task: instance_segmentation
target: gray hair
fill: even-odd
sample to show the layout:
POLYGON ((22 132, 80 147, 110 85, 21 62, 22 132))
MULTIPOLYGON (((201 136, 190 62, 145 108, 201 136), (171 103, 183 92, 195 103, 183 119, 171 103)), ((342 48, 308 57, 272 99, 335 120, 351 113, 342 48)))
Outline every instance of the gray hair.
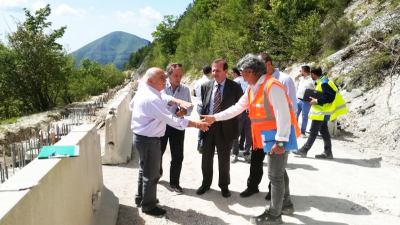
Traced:
POLYGON ((142 77, 142 81, 143 83, 147 83, 149 80, 150 79, 156 75, 157 75, 157 72, 161 71, 159 70, 164 71, 160 68, 156 67, 151 67, 153 68, 149 68, 146 72, 144 76, 142 77))
POLYGON ((238 67, 240 71, 247 70, 251 70, 255 75, 259 77, 266 73, 266 69, 265 64, 259 56, 250 53, 241 58, 237 64, 237 68, 238 67))

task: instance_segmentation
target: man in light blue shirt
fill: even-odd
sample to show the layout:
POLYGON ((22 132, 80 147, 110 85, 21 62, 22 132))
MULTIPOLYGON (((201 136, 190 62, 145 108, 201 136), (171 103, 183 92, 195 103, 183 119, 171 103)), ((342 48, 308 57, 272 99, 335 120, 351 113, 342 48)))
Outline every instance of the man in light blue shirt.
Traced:
POLYGON ((160 177, 161 146, 160 139, 165 133, 167 124, 181 130, 187 127, 195 127, 205 131, 208 130, 209 124, 199 121, 194 121, 183 118, 179 118, 170 113, 167 108, 169 103, 174 103, 185 109, 192 107, 192 104, 160 93, 165 87, 166 79, 163 69, 153 67, 147 70, 141 82, 135 95, 130 103, 129 107, 132 112, 131 128, 133 132, 133 147, 139 152, 139 165, 138 188, 135 200, 136 205, 141 206, 143 212, 149 215, 157 216, 166 214, 165 210, 157 206, 157 200, 156 196, 157 188, 157 184, 160 177))
MULTIPOLYGON (((178 193, 183 193, 183 190, 179 183, 184 153, 184 145, 185 131, 166 125, 166 130, 165 134, 161 139, 161 151, 162 157, 165 151, 169 139, 171 156, 170 171, 170 188, 174 191, 178 193)), ((172 63, 168 65, 166 70, 168 78, 166 86, 164 90, 165 94, 166 94, 175 98, 183 100, 187 102, 191 102, 190 89, 186 86, 180 83, 183 75, 182 64, 172 63)), ((191 114, 192 108, 186 109, 178 107, 176 104, 171 104, 173 105, 168 106, 168 110, 177 117, 189 116, 191 114)), ((161 159, 161 175, 163 174, 162 163, 161 159)))

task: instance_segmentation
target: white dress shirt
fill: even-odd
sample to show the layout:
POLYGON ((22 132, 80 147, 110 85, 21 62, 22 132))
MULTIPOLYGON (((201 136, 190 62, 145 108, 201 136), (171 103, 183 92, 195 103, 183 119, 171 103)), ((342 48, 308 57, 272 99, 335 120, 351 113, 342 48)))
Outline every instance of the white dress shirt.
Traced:
MULTIPOLYGON (((272 85, 269 94, 268 98, 273 108, 276 120, 277 126, 277 133, 274 140, 288 142, 291 128, 291 123, 289 107, 286 102, 285 91, 275 85, 272 85)), ((236 104, 221 112, 214 115, 216 120, 216 121, 227 120, 232 118, 240 114, 249 107, 248 96, 248 89, 242 96, 236 104)), ((255 85, 250 85, 249 87, 253 93, 257 93, 257 91, 260 86, 264 81, 267 76, 263 75, 259 79, 255 85)))
POLYGON ((245 92, 248 86, 248 84, 244 79, 242 76, 239 76, 235 78, 234 81, 240 85, 242 89, 243 92, 245 92))
POLYGON ((187 119, 174 117, 167 109, 168 103, 168 96, 164 96, 158 91, 147 84, 143 83, 144 84, 139 85, 138 89, 135 95, 131 101, 129 107, 132 112, 131 126, 131 130, 136 134, 145 136, 150 137, 160 137, 164 136, 167 124, 177 129, 183 130, 187 127, 189 122, 187 119))
POLYGON ((196 98, 201 98, 201 85, 204 85, 202 84, 209 82, 207 81, 211 81, 210 80, 208 76, 203 74, 202 77, 195 82, 194 87, 193 87, 195 92, 196 98))
POLYGON ((297 95, 296 93, 297 98, 302 99, 303 99, 305 92, 306 89, 310 89, 314 90, 315 88, 315 84, 310 75, 306 76, 301 76, 299 79, 299 81, 297 89, 297 95))

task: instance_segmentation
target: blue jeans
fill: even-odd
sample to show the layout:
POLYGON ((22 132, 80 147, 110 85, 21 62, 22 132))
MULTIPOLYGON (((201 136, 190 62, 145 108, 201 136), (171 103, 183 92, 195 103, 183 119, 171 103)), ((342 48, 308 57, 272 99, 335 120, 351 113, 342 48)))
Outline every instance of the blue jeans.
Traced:
POLYGON ((305 133, 306 131, 308 120, 308 116, 310 109, 311 106, 309 102, 299 99, 297 101, 298 110, 297 111, 297 121, 301 111, 302 113, 302 120, 301 129, 301 133, 305 133))

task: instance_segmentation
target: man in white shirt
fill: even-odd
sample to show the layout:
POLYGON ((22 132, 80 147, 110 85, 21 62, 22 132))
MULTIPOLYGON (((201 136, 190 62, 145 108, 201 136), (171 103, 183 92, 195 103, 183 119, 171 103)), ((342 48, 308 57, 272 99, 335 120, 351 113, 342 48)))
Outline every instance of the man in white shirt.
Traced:
MULTIPOLYGON (((207 66, 204 66, 202 70, 203 74, 202 77, 195 82, 193 89, 194 96, 195 96, 194 101, 197 105, 196 104, 197 111, 200 115, 200 110, 202 106, 201 95, 201 86, 206 83, 210 81, 210 78, 212 70, 211 66, 207 66)), ((199 131, 198 138, 198 144, 197 148, 200 154, 201 152, 202 154, 203 144, 203 139, 204 133, 203 135, 202 131, 199 131)))
POLYGON ((308 116, 310 109, 311 106, 309 102, 303 99, 304 95, 306 89, 310 89, 314 90, 315 88, 315 83, 311 77, 310 71, 310 67, 306 65, 305 65, 301 67, 301 75, 299 78, 296 97, 297 97, 297 109, 298 107, 297 116, 297 120, 301 112, 302 113, 301 134, 304 138, 305 137, 308 120, 308 116))
POLYGON ((201 104, 201 86, 209 81, 210 81, 210 77, 211 73, 212 70, 210 66, 204 66, 202 70, 203 73, 202 77, 195 81, 193 88, 194 94, 198 103, 201 104))
POLYGON ((143 212, 149 215, 157 216, 166 214, 165 210, 157 206, 158 202, 156 196, 157 188, 157 184, 160 177, 160 162, 161 158, 160 143, 160 138, 165 134, 166 124, 182 130, 188 127, 195 127, 205 131, 208 130, 209 124, 203 122, 190 120, 183 118, 174 117, 167 109, 168 103, 174 102, 184 108, 190 108, 193 104, 159 93, 165 88, 166 78, 163 69, 153 67, 147 70, 141 82, 135 95, 131 101, 129 107, 132 112, 131 129, 133 133, 133 147, 139 152, 139 165, 138 188, 135 200, 136 205, 141 206, 143 212))

